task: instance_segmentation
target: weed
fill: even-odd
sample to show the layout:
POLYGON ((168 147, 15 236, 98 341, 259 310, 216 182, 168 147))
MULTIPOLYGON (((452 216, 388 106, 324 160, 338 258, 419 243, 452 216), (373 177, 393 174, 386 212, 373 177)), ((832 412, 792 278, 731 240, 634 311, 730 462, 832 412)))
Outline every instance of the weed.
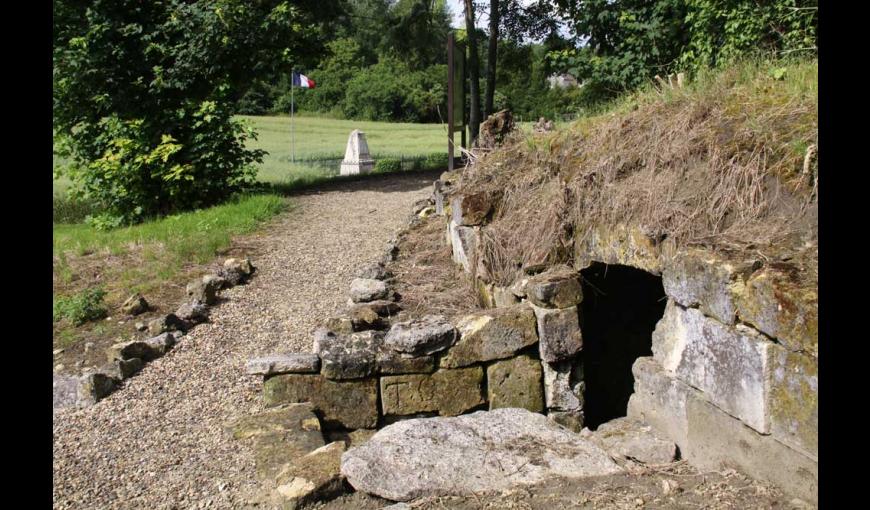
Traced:
POLYGON ((65 318, 71 321, 75 326, 79 326, 87 322, 100 319, 106 317, 107 311, 103 303, 106 294, 106 290, 99 288, 89 288, 71 296, 61 296, 55 299, 53 305, 53 318, 55 322, 65 318))

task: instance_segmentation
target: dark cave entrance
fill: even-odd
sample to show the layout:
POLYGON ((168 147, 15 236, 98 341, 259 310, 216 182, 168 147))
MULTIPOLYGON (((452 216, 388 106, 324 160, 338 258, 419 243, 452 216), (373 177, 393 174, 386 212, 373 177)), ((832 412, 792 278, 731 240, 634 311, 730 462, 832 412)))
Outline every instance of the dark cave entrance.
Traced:
POLYGON ((583 339, 583 366, 585 385, 584 424, 593 431, 602 423, 626 415, 628 401, 633 391, 634 381, 631 368, 636 358, 651 355, 652 333, 657 323, 663 316, 666 300, 661 278, 645 271, 622 265, 609 265, 596 262, 581 272, 584 298, 582 303, 581 324, 583 339))

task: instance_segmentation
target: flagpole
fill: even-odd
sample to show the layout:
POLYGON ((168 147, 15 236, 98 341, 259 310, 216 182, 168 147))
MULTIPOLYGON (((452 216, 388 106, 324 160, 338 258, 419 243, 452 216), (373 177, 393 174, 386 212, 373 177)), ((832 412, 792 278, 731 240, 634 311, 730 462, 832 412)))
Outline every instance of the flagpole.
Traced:
POLYGON ((291 162, 295 164, 295 144, 294 121, 294 108, 295 110, 294 101, 294 73, 295 72, 291 71, 291 162))

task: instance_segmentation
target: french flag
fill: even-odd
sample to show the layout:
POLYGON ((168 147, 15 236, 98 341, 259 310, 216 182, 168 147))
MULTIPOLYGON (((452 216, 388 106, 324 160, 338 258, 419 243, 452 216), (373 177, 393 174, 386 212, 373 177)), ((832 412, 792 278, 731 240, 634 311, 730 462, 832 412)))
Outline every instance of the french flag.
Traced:
POLYGON ((316 85, 315 81, 297 72, 292 72, 292 85, 297 87, 313 89, 316 85))

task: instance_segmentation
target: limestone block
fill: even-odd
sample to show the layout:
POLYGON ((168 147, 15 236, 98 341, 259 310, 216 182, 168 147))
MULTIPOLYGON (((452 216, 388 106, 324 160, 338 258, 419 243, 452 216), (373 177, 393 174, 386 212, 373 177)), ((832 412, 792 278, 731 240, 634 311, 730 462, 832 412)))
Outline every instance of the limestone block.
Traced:
POLYGON ((460 334, 459 341, 440 359, 440 366, 451 368, 467 366, 477 362, 488 361, 510 357, 516 352, 537 342, 538 338, 535 328, 535 315, 528 306, 521 304, 510 307, 493 309, 468 315, 457 321, 457 328, 460 334))
POLYGON ((309 353, 292 353, 288 354, 277 354, 249 359, 246 365, 247 373, 253 375, 262 375, 266 376, 284 373, 318 373, 320 366, 320 359, 317 354, 309 353))
POLYGON ((815 459, 818 459, 818 361, 810 356, 794 353, 778 345, 774 349, 772 374, 773 378, 770 396, 771 433, 773 437, 815 459))
POLYGON ((144 367, 144 362, 139 358, 132 358, 128 359, 115 359, 102 366, 99 371, 114 379, 121 381, 133 376, 144 367))
POLYGON ((453 345, 456 340, 456 330, 445 317, 438 315, 427 315, 420 318, 394 324, 388 332, 384 341, 384 345, 392 350, 412 356, 430 355, 443 350, 453 345))
POLYGON ((736 306, 734 302, 734 287, 752 267, 752 261, 740 263, 726 260, 708 250, 690 249, 678 253, 668 261, 662 272, 662 282, 666 294, 684 307, 697 307, 705 314, 714 318, 727 325, 734 324, 736 316, 736 306))
POLYGON ((567 359, 578 353, 583 348, 582 335, 579 324, 579 314, 577 306, 559 309, 542 308, 531 304, 531 306, 537 319, 537 329, 540 342, 540 354, 542 360, 553 363, 567 359))
POLYGON ((454 262, 461 265, 466 272, 470 273, 473 267, 472 265, 476 260, 476 252, 479 242, 479 232, 477 227, 470 227, 457 225, 452 219, 449 225, 450 241, 454 262))
POLYGON ((79 380, 78 388, 78 402, 84 405, 89 405, 94 403, 105 397, 111 393, 117 388, 119 381, 110 375, 99 372, 95 372, 82 375, 79 380))
POLYGON ((382 348, 377 354, 376 360, 378 373, 385 375, 391 375, 421 373, 430 373, 434 372, 436 368, 436 364, 434 356, 426 356, 408 357, 389 348, 382 348))
POLYGON ((479 366, 459 369, 441 369, 431 374, 420 374, 389 376, 383 376, 380 381, 383 415, 406 415, 425 412, 437 412, 443 416, 457 415, 484 403, 483 390, 483 369, 479 366))
POLYGON ((487 367, 487 395, 490 406, 490 410, 498 408, 523 408, 533 412, 544 412, 544 401, 542 387, 542 370, 540 362, 527 356, 518 356, 518 357, 496 362, 487 367))
POLYGON ((682 449, 687 445, 688 423, 686 404, 689 394, 696 391, 663 369, 660 364, 651 357, 641 357, 636 360, 632 368, 635 390, 629 400, 627 411, 628 417, 651 425, 665 437, 675 442, 682 449))
POLYGON ((583 410, 585 385, 583 379, 582 364, 571 360, 555 363, 541 362, 543 375, 545 402, 549 410, 578 412, 583 410))
POLYGON ((317 374, 284 374, 267 378, 264 383, 264 402, 267 407, 288 403, 311 402, 313 409, 322 413, 324 427, 332 427, 338 426, 351 429, 376 427, 378 420, 377 397, 377 382, 376 378, 344 381, 334 381, 317 374))
POLYGON ((754 478, 766 480, 778 486, 788 494, 818 504, 818 462, 768 436, 758 433, 710 403, 694 396, 687 399, 688 433, 688 445, 681 448, 683 455, 690 463, 703 470, 720 470, 726 467, 735 468, 754 478))
POLYGON ((817 357, 818 353, 818 306, 817 283, 801 281, 799 273, 795 269, 788 267, 767 266, 754 273, 746 280, 745 285, 737 289, 737 312, 741 320, 757 328, 764 333, 775 338, 786 347, 794 351, 803 351, 817 357))
POLYGON ((321 361, 321 374, 330 379, 357 379, 366 377, 375 373, 376 367, 376 357, 383 345, 383 333, 375 331, 366 331, 347 334, 334 334, 330 332, 322 334, 323 330, 319 330, 315 350, 321 361))
POLYGON ((772 372, 772 360, 774 344, 753 329, 740 325, 732 328, 704 315, 696 309, 685 309, 670 300, 652 336, 652 348, 655 358, 665 370, 692 386, 702 391, 717 406, 762 433, 769 433, 770 420, 768 402, 772 372))
POLYGON ((578 273, 567 266, 561 265, 530 277, 525 284, 525 292, 529 300, 536 306, 547 308, 567 308, 580 304, 583 296, 578 273))
POLYGON ((662 254, 667 243, 659 244, 655 236, 645 234, 638 228, 621 225, 613 228, 604 226, 592 229, 584 236, 575 240, 574 268, 579 271, 587 267, 596 261, 608 264, 616 264, 627 265, 656 274, 660 274, 662 269, 662 254))

